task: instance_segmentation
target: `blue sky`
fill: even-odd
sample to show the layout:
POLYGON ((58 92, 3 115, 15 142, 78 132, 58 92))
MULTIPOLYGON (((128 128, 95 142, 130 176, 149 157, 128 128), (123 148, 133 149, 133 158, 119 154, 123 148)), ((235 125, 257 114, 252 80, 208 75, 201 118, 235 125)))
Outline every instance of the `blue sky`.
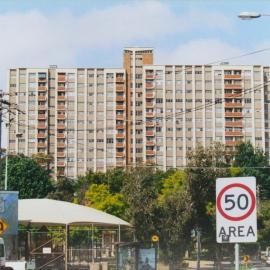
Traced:
MULTIPOLYGON (((270 46, 269 28, 270 17, 264 17, 260 19, 251 21, 242 21, 237 18, 237 14, 242 11, 270 12, 270 1, 228 0, 192 0, 165 0, 161 1, 149 0, 126 1, 120 0, 52 0, 41 1, 31 0, 0 0, 0 27, 6 31, 1 31, 2 49, 0 53, 0 88, 4 88, 7 68, 17 66, 47 66, 52 63, 61 66, 122 66, 122 49, 126 46, 150 46, 155 48, 155 60, 156 64, 187 63, 195 63, 202 64, 265 47, 270 46)), ((267 64, 265 55, 259 55, 238 61, 237 63, 250 63, 267 64)))
MULTIPOLYGON (((211 0, 185 0, 139 0, 135 1, 111 0, 0 0, 0 7, 0 88, 5 90, 8 67, 47 67, 51 64, 56 64, 60 67, 122 67, 122 51, 125 46, 144 46, 155 47, 155 64, 203 64, 238 55, 258 49, 270 47, 270 17, 263 17, 259 19, 250 21, 241 21, 236 16, 242 11, 253 11, 270 13, 270 0, 211 0)), ((234 64, 259 64, 270 65, 270 51, 261 54, 257 54, 230 62, 234 64)))

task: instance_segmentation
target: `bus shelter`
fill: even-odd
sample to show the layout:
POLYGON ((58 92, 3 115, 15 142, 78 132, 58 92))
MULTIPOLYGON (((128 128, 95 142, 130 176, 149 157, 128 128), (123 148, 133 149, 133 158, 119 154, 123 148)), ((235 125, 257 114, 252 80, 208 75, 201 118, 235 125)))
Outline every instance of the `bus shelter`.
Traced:
MULTIPOLYGON (((117 217, 98 210, 93 208, 88 207, 68 202, 46 199, 25 199, 19 201, 19 206, 18 213, 19 223, 24 226, 26 232, 25 249, 32 257, 43 258, 43 262, 38 265, 37 269, 50 269, 49 265, 51 265, 58 260, 63 260, 63 267, 58 267, 66 270, 71 269, 77 269, 73 259, 79 257, 81 251, 74 249, 70 247, 71 242, 70 235, 75 232, 79 228, 83 228, 80 232, 84 230, 88 234, 84 234, 83 241, 87 238, 90 244, 90 248, 86 250, 88 257, 89 264, 86 269, 92 268, 93 270, 101 268, 96 265, 95 258, 100 257, 99 263, 102 263, 102 254, 106 251, 108 256, 114 257, 114 248, 112 246, 108 250, 103 250, 110 237, 110 244, 119 243, 123 241, 122 236, 124 232, 131 231, 131 225, 127 222, 117 217), (94 245, 98 232, 98 228, 107 228, 100 233, 102 242, 100 246, 94 245), (35 235, 35 239, 43 240, 31 247, 31 237, 34 238, 33 235, 35 235), (29 228, 36 228, 33 232, 37 232, 31 234, 29 228), (58 239, 57 240, 52 245, 52 239, 58 239), (46 237, 42 237, 42 233, 46 234, 46 237)), ((31 259, 27 256, 26 260, 31 259)))

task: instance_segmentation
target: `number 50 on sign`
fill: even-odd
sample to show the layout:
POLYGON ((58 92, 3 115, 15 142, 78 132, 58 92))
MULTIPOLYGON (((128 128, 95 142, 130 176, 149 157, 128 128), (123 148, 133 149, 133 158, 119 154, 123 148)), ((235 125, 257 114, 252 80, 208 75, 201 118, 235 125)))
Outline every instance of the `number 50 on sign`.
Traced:
POLYGON ((238 177, 236 178, 219 178, 216 182, 216 218, 217 238, 217 242, 221 243, 224 242, 236 243, 249 242, 257 242, 257 225, 256 202, 256 181, 255 177, 238 177))

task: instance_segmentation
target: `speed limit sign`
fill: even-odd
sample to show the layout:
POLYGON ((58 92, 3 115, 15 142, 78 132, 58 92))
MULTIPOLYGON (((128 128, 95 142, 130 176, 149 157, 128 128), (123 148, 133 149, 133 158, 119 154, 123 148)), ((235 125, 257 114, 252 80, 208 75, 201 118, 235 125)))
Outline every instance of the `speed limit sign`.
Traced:
POLYGON ((218 244, 226 242, 230 243, 257 242, 257 224, 256 201, 256 177, 237 177, 235 178, 218 178, 216 182, 216 235, 218 244))

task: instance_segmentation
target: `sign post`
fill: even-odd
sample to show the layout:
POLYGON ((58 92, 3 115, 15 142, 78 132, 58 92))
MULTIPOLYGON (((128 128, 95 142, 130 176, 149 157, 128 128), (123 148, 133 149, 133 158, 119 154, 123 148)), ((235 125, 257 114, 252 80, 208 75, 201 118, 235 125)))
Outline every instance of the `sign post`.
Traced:
POLYGON ((257 242, 257 224, 256 201, 256 177, 236 177, 234 178, 218 178, 216 182, 216 238, 218 243, 235 243, 235 269, 239 270, 239 243, 257 242))

